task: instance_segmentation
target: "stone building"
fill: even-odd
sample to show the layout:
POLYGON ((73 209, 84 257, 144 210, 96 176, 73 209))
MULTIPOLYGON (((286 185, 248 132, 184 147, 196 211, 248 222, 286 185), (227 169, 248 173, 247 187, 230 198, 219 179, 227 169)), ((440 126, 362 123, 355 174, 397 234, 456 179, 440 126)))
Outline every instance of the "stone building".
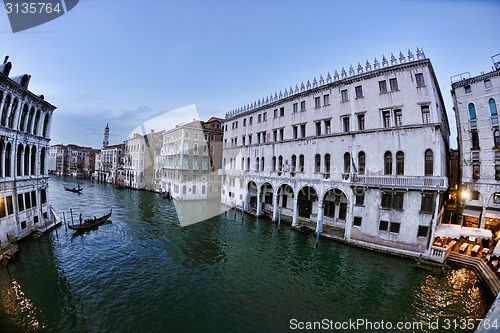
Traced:
POLYGON ((228 113, 224 122, 223 170, 222 201, 252 211, 257 215, 268 214, 275 220, 279 214, 289 218, 293 226, 309 222, 316 223, 316 231, 322 231, 325 224, 338 237, 347 242, 380 250, 415 256, 432 256, 431 242, 435 228, 442 218, 448 189, 449 125, 439 86, 432 65, 418 48, 415 56, 411 52, 377 60, 345 69, 285 89, 228 113))
POLYGON ((113 183, 113 184, 120 183, 119 185, 122 186, 124 181, 123 159, 125 148, 125 143, 113 145, 109 145, 109 125, 107 124, 104 130, 103 148, 99 150, 95 150, 95 166, 94 179, 100 182, 113 183), (120 177, 116 177, 119 173, 120 177))
POLYGON ((165 132, 163 136, 163 146, 161 152, 162 174, 162 192, 169 192, 173 199, 186 200, 220 199, 220 182, 218 171, 221 167, 222 135, 222 119, 213 117, 206 122, 195 120, 189 123, 181 124, 170 130, 165 132))
POLYGON ((0 196, 0 244, 25 237, 38 228, 43 228, 52 223, 52 216, 48 199, 48 181, 47 158, 49 147, 51 119, 56 107, 45 100, 43 95, 36 95, 28 89, 31 76, 26 74, 15 77, 9 77, 12 66, 7 56, 4 63, 0 65, 0 196))
POLYGON ((451 92, 453 100, 457 126, 460 168, 461 170, 459 199, 462 200, 463 207, 461 224, 466 227, 472 227, 489 229, 496 235, 500 230, 500 131, 498 115, 500 96, 500 54, 492 57, 494 65, 492 71, 471 77, 468 72, 452 77, 452 88, 451 92))

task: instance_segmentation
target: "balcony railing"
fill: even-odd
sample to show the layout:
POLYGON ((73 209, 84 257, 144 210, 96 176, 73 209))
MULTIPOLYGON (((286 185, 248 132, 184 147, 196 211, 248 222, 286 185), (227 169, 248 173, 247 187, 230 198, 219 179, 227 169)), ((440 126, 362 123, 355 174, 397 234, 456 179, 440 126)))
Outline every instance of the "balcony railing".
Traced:
POLYGON ((353 174, 351 178, 353 183, 369 186, 400 187, 401 188, 428 188, 446 190, 448 187, 448 181, 446 177, 420 176, 387 175, 383 176, 363 175, 353 174))
POLYGON ((432 259, 440 263, 444 263, 447 258, 451 252, 452 248, 452 247, 445 248, 433 245, 431 247, 430 255, 431 259, 432 259))

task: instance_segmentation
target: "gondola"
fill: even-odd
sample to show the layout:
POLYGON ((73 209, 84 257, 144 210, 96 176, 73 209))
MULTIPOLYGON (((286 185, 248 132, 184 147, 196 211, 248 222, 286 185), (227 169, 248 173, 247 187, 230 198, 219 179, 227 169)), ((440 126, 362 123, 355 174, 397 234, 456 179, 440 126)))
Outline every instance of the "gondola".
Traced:
POLYGON ((108 220, 111 216, 112 214, 112 210, 109 210, 111 211, 107 214, 98 218, 94 217, 93 219, 86 219, 82 222, 80 217, 80 224, 74 225, 69 225, 68 223, 68 228, 73 229, 71 230, 81 231, 90 229, 99 225, 103 223, 108 220))
POLYGON ((80 188, 78 184, 78 188, 72 187, 74 188, 71 188, 64 186, 64 188, 67 192, 68 191, 76 193, 82 193, 80 192, 84 189, 82 188, 80 188))

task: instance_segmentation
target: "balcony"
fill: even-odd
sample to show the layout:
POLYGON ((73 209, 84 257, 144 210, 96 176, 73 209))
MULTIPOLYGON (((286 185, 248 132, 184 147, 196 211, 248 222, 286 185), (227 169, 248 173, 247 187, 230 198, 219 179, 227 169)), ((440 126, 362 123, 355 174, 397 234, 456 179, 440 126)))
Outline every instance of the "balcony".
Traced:
POLYGON ((441 190, 445 191, 448 187, 448 179, 445 177, 423 176, 414 176, 392 175, 377 176, 369 175, 363 175, 353 174, 351 178, 352 179, 352 183, 372 187, 385 187, 389 188, 416 189, 441 190))

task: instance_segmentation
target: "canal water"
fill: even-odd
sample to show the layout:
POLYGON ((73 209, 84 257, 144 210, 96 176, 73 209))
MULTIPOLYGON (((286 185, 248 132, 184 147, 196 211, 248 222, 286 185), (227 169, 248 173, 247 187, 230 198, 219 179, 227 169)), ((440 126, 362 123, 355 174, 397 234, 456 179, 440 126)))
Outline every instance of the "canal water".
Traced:
MULTIPOLYGON (((426 332, 430 321, 484 318, 490 304, 474 272, 463 268, 452 268, 442 275, 416 268, 411 260, 376 253, 321 239, 317 248, 313 237, 282 226, 280 233, 268 219, 247 216, 243 222, 239 213, 218 216, 202 223, 180 227, 173 203, 162 199, 156 194, 142 191, 118 190, 109 185, 81 182, 84 189, 81 195, 64 191, 63 185, 75 184, 72 180, 51 176, 49 197, 55 209, 69 219, 69 208, 73 209, 75 219, 80 212, 85 217, 100 216, 113 209, 111 221, 79 236, 61 227, 39 238, 24 241, 15 262, 0 268, 0 332, 290 332, 290 322, 294 323, 327 319, 339 322, 361 319, 373 322, 421 322, 426 332)), ((448 331, 467 332, 457 327, 448 331)))

